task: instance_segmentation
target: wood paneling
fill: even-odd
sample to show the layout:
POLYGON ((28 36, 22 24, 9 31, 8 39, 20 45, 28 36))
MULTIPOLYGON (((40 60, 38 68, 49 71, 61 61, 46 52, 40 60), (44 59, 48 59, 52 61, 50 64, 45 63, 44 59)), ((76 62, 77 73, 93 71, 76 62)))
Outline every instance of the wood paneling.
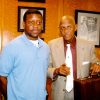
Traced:
POLYGON ((100 0, 94 0, 96 1, 92 0, 64 0, 64 8, 63 6, 64 10, 64 14, 74 15, 73 16, 75 15, 75 11, 76 9, 81 10, 93 11, 100 12, 100 0))
POLYGON ((74 88, 75 92, 74 90, 75 94, 75 100, 100 100, 100 78, 89 78, 87 79, 82 79, 84 80, 79 79, 75 80, 74 83, 74 88))
POLYGON ((100 60, 100 47, 97 48, 96 46, 95 51, 96 49, 96 54, 97 58, 99 58, 100 60))
POLYGON ((100 0, 95 0, 95 3, 94 0, 46 0, 46 3, 27 2, 18 2, 18 0, 0 0, 0 6, 1 4, 0 9, 0 48, 2 43, 3 48, 9 41, 10 41, 17 36, 23 33, 17 31, 17 26, 18 18, 17 20, 18 14, 18 6, 22 6, 39 7, 45 7, 46 9, 46 26, 45 30, 46 29, 45 33, 42 34, 42 36, 46 42, 47 42, 52 39, 59 37, 59 31, 58 27, 60 18, 65 14, 67 14, 74 15, 75 13, 75 9, 79 9, 86 10, 96 11, 100 12, 100 0), (2 42, 1 39, 1 33, 2 35, 2 42))

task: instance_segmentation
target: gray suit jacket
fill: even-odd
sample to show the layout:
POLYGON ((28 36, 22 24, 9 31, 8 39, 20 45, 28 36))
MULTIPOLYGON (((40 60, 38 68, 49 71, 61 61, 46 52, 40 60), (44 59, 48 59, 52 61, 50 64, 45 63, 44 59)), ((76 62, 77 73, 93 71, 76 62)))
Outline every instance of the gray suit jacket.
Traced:
MULTIPOLYGON (((50 65, 48 71, 48 76, 52 78, 53 78, 53 73, 55 69, 56 68, 65 63, 65 59, 64 48, 63 38, 61 37, 62 38, 55 39, 51 41, 48 43, 51 50, 51 52, 50 65)), ((65 89, 66 81, 66 77, 60 76, 58 76, 58 77, 55 82, 54 80, 52 83, 52 100, 65 100, 63 99, 64 97, 64 93, 63 89, 65 89)))
MULTIPOLYGON (((55 69, 56 68, 60 66, 65 63, 65 59, 64 48, 63 38, 61 37, 50 41, 48 44, 51 50, 50 63, 50 65, 48 69, 48 77, 53 78, 53 73, 55 69)), ((66 77, 62 76, 58 76, 58 78, 52 82, 52 100, 64 100, 65 88, 66 82, 66 80, 67 82, 66 77)), ((80 40, 78 41, 81 43, 79 43, 75 44, 77 45, 78 52, 77 52, 78 56, 82 57, 81 56, 83 54, 84 56, 86 52, 82 52, 83 48, 84 48, 86 47, 87 43, 86 43, 83 41, 82 41, 80 42, 80 40), (78 53, 80 51, 80 55, 78 53), (83 44, 83 47, 82 46, 83 44)), ((90 62, 92 57, 89 57, 87 56, 91 56, 91 55, 93 51, 94 45, 89 44, 88 47, 90 51, 91 49, 91 54, 90 52, 86 54, 89 54, 85 56, 87 57, 87 59, 86 57, 86 62, 87 60, 88 57, 88 61, 90 62)), ((82 59, 78 58, 77 60, 82 63, 84 59, 82 59)), ((77 72, 78 77, 81 77, 78 75, 81 75, 79 70, 77 70, 78 74, 77 72)), ((80 64, 79 69, 81 65, 82 64, 80 64)))

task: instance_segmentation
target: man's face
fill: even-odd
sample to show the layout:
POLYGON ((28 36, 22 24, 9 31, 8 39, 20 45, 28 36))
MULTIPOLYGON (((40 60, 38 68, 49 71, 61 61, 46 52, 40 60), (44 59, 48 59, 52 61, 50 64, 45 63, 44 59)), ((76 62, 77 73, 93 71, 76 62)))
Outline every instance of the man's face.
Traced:
POLYGON ((67 19, 65 19, 61 21, 60 28, 60 32, 63 37, 65 40, 70 42, 73 38, 74 37, 74 33, 76 30, 75 24, 71 21, 73 20, 67 19))
POLYGON ((38 14, 30 14, 26 16, 26 21, 24 23, 25 34, 30 38, 28 39, 33 39, 33 40, 37 39, 39 34, 41 33, 42 27, 42 16, 38 14))

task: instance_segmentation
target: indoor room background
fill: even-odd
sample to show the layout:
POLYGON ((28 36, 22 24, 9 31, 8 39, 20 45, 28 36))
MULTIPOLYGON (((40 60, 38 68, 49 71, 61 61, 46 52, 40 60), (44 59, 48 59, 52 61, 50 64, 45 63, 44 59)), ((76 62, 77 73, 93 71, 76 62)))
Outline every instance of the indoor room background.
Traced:
POLYGON ((60 18, 65 14, 67 14, 75 16, 75 10, 84 10, 89 11, 100 12, 100 0, 69 0, 46 0, 46 2, 45 3, 35 2, 23 2, 16 0, 0 0, 0 50, 10 41, 14 38, 21 34, 22 34, 22 32, 18 32, 18 6, 33 7, 42 7, 46 9, 45 18, 45 32, 44 34, 43 32, 41 37, 45 39, 43 40, 47 42, 50 40, 59 37, 59 31, 58 27, 60 18))
MULTIPOLYGON (((63 15, 67 14, 71 15, 75 17, 75 10, 83 10, 96 12, 100 12, 100 0, 46 0, 46 2, 45 3, 35 2, 26 2, 15 0, 0 0, 0 52, 4 46, 10 41, 19 35, 23 33, 21 32, 19 32, 18 29, 18 6, 29 7, 41 7, 46 9, 45 18, 45 31, 46 32, 42 33, 41 38, 44 38, 44 41, 47 42, 52 39, 59 37, 59 31, 58 27, 60 19, 63 15)), ((97 55, 100 59, 100 48, 96 48, 97 55)), ((49 92, 50 90, 50 83, 49 80, 47 85, 49 88, 49 92)))

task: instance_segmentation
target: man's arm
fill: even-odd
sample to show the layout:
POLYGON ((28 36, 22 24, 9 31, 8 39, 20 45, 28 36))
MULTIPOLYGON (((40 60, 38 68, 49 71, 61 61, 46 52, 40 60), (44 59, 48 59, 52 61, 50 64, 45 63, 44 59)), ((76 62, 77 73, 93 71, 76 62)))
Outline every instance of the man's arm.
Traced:
POLYGON ((100 73, 100 62, 96 62, 92 64, 91 63, 90 74, 93 75, 99 75, 100 73))
POLYGON ((91 77, 93 75, 100 75, 100 60, 97 55, 96 48, 94 47, 91 53, 91 62, 90 73, 91 77))
MULTIPOLYGON (((55 68, 51 68, 52 72, 52 79, 55 80, 57 79, 58 75, 62 76, 66 76, 65 77, 70 74, 70 68, 68 67, 64 64, 63 64, 59 67, 55 68)), ((49 69, 49 73, 50 73, 50 67, 49 69)), ((50 76, 51 75, 49 75, 49 76, 50 76)))
POLYGON ((0 81, 1 89, 1 93, 5 96, 3 97, 7 98, 7 78, 2 76, 0 76, 0 81))

